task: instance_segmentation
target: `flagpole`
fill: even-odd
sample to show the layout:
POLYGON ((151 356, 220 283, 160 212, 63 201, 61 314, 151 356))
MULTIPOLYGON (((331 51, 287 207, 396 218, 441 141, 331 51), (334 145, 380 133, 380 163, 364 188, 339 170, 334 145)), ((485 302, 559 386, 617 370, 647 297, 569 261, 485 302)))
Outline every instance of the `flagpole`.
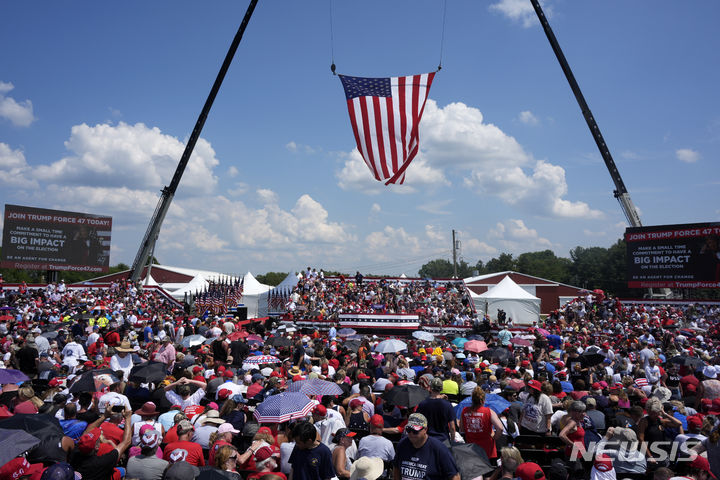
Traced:
POLYGON ((160 199, 131 268, 130 278, 133 283, 137 282, 144 264, 148 257, 149 252, 153 249, 159 235, 160 229, 196 143, 199 137, 210 110, 239 45, 250 19, 257 4, 258 0, 251 0, 244 17, 226 55, 223 63, 187 143, 170 185, 163 188, 160 199))

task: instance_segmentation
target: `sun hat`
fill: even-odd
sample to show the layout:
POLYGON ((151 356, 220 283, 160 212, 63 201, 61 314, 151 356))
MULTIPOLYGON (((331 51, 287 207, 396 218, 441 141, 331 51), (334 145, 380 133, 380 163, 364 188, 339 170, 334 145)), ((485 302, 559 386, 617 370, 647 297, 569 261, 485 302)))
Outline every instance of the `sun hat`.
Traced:
POLYGON ((708 365, 703 368, 702 372, 704 376, 710 379, 716 379, 718 375, 717 370, 714 366, 710 365, 708 365))
POLYGON ((224 419, 220 418, 219 412, 216 410, 208 410, 205 415, 205 419, 203 420, 203 424, 210 423, 214 423, 219 425, 225 423, 224 419))
POLYGON ((118 352, 127 353, 134 352, 135 348, 131 345, 129 341, 124 341, 120 344, 121 345, 114 348, 118 352))
POLYGON ((384 464, 381 458, 377 457, 370 457, 364 456, 359 458, 351 465, 350 470, 351 475, 349 480, 358 480, 362 479, 369 480, 374 480, 380 477, 384 470, 384 464))
POLYGON ((156 405, 152 402, 146 402, 142 407, 134 412, 136 415, 143 416, 152 416, 160 414, 156 409, 156 405))

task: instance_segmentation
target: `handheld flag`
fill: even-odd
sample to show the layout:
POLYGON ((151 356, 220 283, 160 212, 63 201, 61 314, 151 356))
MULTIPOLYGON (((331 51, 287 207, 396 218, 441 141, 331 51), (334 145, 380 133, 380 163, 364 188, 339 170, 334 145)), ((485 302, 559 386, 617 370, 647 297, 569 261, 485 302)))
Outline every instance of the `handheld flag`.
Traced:
POLYGON ((345 92, 349 114, 358 150, 377 181, 384 181, 386 185, 404 182, 406 170, 418 151, 419 142, 418 129, 428 94, 435 72, 419 75, 385 78, 368 78, 339 75, 345 92))

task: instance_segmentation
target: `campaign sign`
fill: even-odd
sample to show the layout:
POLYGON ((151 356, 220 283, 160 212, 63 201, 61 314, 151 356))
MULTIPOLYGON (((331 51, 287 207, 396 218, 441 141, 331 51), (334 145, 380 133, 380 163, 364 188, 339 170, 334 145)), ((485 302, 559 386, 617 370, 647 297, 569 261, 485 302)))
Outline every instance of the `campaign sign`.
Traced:
POLYGON ((720 288, 720 223, 705 223, 701 224, 689 224, 626 228, 625 239, 627 249, 627 278, 629 288, 720 288))
POLYGON ((95 272, 107 272, 109 268, 109 259, 112 221, 112 217, 5 204, 1 266, 7 268, 42 270, 95 272))

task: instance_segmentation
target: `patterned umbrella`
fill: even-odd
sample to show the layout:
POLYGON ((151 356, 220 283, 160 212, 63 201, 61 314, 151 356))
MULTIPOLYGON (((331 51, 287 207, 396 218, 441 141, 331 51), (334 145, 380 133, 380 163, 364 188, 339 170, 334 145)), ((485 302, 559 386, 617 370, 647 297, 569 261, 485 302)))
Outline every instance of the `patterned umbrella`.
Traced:
POLYGON ((297 392, 286 392, 270 396, 261 403, 257 405, 254 414, 255 419, 260 423, 281 423, 305 417, 311 413, 317 402, 309 399, 305 394, 297 392))
POLYGON ((487 344, 483 341, 476 340, 472 340, 465 343, 462 348, 468 351, 478 353, 488 350, 487 344))
POLYGON ((268 364, 281 363, 280 359, 272 355, 258 355, 256 356, 247 357, 243 362, 243 363, 255 365, 268 364))
POLYGON ((319 379, 310 379, 308 380, 304 380, 292 383, 289 389, 290 392, 299 392, 308 395, 330 395, 334 396, 344 394, 342 389, 337 383, 319 379))
POLYGON ((548 330, 541 328, 537 327, 536 330, 538 332, 542 335, 546 337, 551 334, 550 333, 548 330))
POLYGON ((235 331, 228 335, 228 339, 231 341, 235 341, 243 338, 247 338, 249 335, 248 331, 242 330, 238 330, 240 331, 235 331))
POLYGON ((263 338, 257 335, 253 334, 252 334, 247 337, 247 343, 255 343, 264 344, 264 342, 263 338))
POLYGON ((381 353, 393 353, 402 351, 407 349, 407 345, 406 343, 396 339, 389 339, 381 342, 375 347, 374 351, 381 353))
POLYGON ((530 346, 531 342, 529 340, 517 337, 513 337, 510 341, 513 345, 522 346, 530 346))

